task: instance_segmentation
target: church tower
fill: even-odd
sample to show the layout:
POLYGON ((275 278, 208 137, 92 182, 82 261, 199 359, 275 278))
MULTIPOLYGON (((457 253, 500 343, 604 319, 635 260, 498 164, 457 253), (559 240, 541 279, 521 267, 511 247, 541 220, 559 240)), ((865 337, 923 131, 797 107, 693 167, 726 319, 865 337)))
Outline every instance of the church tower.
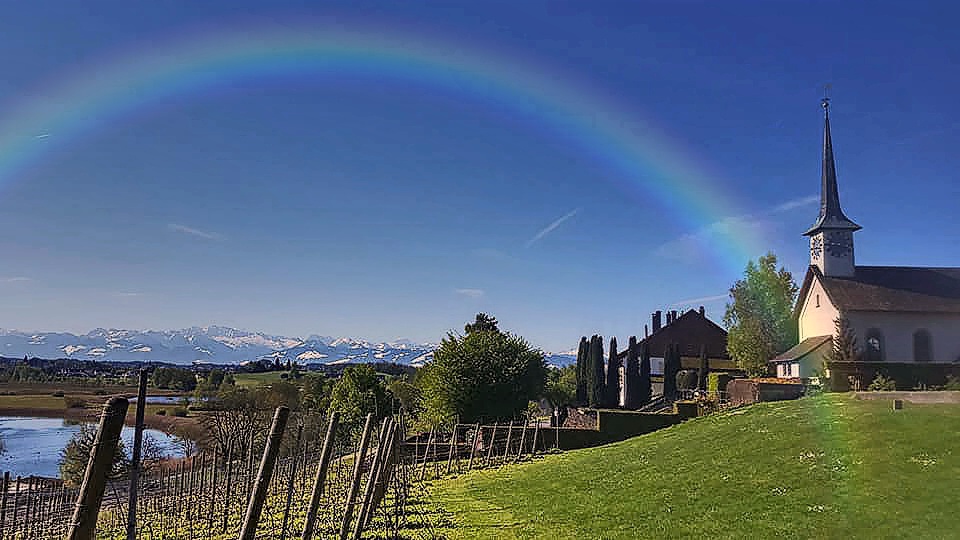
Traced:
POLYGON ((829 121, 829 98, 823 98, 822 105, 825 115, 824 128, 820 212, 817 221, 804 235, 810 237, 810 265, 818 267, 822 274, 829 277, 853 277, 855 272, 853 233, 862 228, 844 215, 840 205, 829 121))

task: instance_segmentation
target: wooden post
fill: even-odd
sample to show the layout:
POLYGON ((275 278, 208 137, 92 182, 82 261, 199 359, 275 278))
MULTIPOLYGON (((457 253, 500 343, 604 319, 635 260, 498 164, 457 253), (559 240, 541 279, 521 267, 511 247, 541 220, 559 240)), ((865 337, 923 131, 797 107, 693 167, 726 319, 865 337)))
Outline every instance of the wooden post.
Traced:
POLYGON ((280 538, 286 538, 288 527, 289 517, 294 487, 295 476, 297 471, 297 464, 299 456, 295 453, 300 451, 300 446, 303 430, 303 425, 301 421, 298 426, 298 428, 295 445, 294 456, 291 460, 291 468, 288 479, 285 508, 284 509, 280 538))
POLYGON ((537 445, 540 426, 540 422, 538 420, 534 430, 533 439, 531 447, 531 454, 535 454, 537 449, 537 445))
POLYGON ((253 488, 250 497, 244 520, 239 536, 239 540, 253 540, 256 535, 256 531, 267 494, 270 481, 279 451, 281 441, 290 410, 286 407, 278 407, 275 412, 271 428, 253 488))
POLYGON ((387 418, 383 424, 378 441, 378 448, 371 466, 370 473, 366 486, 353 536, 354 540, 359 540, 362 531, 369 517, 369 506, 372 501, 374 491, 377 483, 388 446, 387 443, 387 434, 392 433, 393 427, 392 419, 387 418))
POLYGON ((519 460, 519 459, 522 454, 524 450, 525 443, 527 430, 527 424, 525 421, 522 430, 521 439, 519 444, 517 453, 514 460, 515 461, 519 460))
POLYGON ((352 516, 357 494, 362 476, 362 467, 369 442, 373 421, 373 414, 369 413, 366 418, 365 424, 358 451, 355 457, 354 469, 351 484, 349 489, 342 522, 338 538, 341 540, 346 540, 348 535, 352 516))
POLYGON ((127 540, 136 540, 136 508, 138 495, 139 477, 141 466, 142 441, 144 425, 144 418, 146 403, 146 393, 148 378, 148 372, 142 368, 139 373, 139 380, 136 419, 130 475, 130 483, 128 493, 128 506, 126 536, 127 540))
POLYGON ((386 450, 385 457, 381 467, 381 471, 377 478, 377 483, 364 525, 367 525, 381 502, 388 488, 399 452, 399 442, 402 438, 402 428, 395 424, 388 437, 388 446, 386 450))
POLYGON ((6 507, 10 478, 10 474, 7 470, 4 474, 2 482, 2 491, 0 491, 0 539, 4 538, 4 530, 6 514, 6 507))
POLYGON ((472 469, 474 458, 478 440, 482 440, 482 427, 478 422, 475 426, 475 432, 471 448, 468 465, 468 471, 472 469))
POLYGON ((228 519, 230 514, 230 510, 232 497, 232 482, 233 453, 234 441, 232 438, 228 443, 227 447, 226 466, 226 483, 225 481, 226 496, 224 502, 224 509, 221 532, 226 532, 228 525, 228 519))
POLYGON ((503 457, 504 462, 505 462, 509 453, 509 450, 512 437, 513 425, 513 421, 511 421, 509 425, 507 438, 506 440, 504 452, 503 457))
POLYGON ((459 424, 455 424, 454 426, 449 444, 448 459, 446 474, 450 474, 454 451, 456 443, 456 439, 457 431, 459 424))
POLYGON ((96 533, 96 524, 108 476, 113 465, 113 461, 128 406, 127 398, 113 397, 106 402, 100 420, 92 451, 89 458, 71 522, 70 522, 66 540, 92 540, 96 533))
POLYGON ((335 411, 331 413, 328 427, 316 472, 304 528, 302 536, 302 540, 310 540, 312 539, 320 498, 324 490, 324 486, 329 466, 331 454, 334 447, 334 441, 339 419, 339 412, 335 411))
POLYGON ((427 463, 430 447, 430 445, 434 438, 434 428, 431 428, 428 438, 424 454, 422 467, 420 476, 420 480, 424 479, 426 473, 427 463))
POLYGON ((495 422, 493 428, 491 437, 486 457, 486 466, 490 465, 491 458, 493 454, 495 438, 496 438, 498 426, 498 423, 495 422))

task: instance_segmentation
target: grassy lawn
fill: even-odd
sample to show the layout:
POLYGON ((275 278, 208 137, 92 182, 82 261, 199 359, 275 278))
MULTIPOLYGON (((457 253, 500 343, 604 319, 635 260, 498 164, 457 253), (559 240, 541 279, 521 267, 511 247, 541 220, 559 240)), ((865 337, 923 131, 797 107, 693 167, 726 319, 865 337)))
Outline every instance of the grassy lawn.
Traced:
POLYGON ((904 410, 894 412, 889 401, 857 401, 846 395, 830 395, 789 402, 762 404, 696 420, 616 444, 551 456, 526 464, 462 475, 430 486, 426 509, 444 514, 456 526, 440 531, 449 538, 853 538, 958 538, 960 528, 960 405, 906 405, 904 410))
MULTIPOLYGON (((240 373, 234 374, 235 384, 241 387, 255 387, 261 385, 267 385, 272 383, 281 381, 281 374, 289 374, 289 371, 270 371, 272 372, 254 373, 240 373)), ((295 383, 297 381, 289 381, 295 383)))

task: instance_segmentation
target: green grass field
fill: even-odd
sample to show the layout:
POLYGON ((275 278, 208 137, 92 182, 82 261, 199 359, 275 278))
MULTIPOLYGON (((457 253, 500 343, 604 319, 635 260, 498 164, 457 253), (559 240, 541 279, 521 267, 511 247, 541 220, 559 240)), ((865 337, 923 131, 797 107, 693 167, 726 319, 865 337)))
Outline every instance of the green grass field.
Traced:
POLYGON ((889 401, 856 401, 848 395, 830 395, 789 402, 760 404, 692 421, 617 444, 554 455, 526 464, 468 474, 434 483, 425 507, 448 518, 454 525, 439 532, 450 538, 891 538, 960 538, 960 405, 918 405, 906 403, 903 411, 893 411, 889 401))
MULTIPOLYGON (((273 372, 253 373, 240 373, 234 374, 234 379, 237 386, 250 388, 262 385, 267 385, 272 383, 281 381, 281 374, 288 374, 288 371, 271 371, 273 372)), ((295 383, 298 381, 289 381, 295 383)))

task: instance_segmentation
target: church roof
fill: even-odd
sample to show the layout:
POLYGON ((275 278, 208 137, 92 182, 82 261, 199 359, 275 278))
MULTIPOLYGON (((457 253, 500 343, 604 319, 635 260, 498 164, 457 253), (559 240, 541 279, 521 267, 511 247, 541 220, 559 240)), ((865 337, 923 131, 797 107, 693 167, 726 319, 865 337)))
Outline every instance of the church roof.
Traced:
POLYGON ((816 336, 808 338, 804 340, 787 351, 777 356, 769 361, 774 363, 798 360, 823 346, 823 345, 832 341, 832 336, 826 335, 824 336, 816 336))
POLYGON ((841 310, 859 311, 950 313, 960 314, 960 268, 905 267, 885 266, 856 266, 854 277, 824 277, 817 267, 810 266, 801 289, 797 309, 798 315, 802 301, 807 295, 814 277, 819 279, 834 306, 841 310))
POLYGON ((818 219, 804 234, 811 237, 822 229, 843 229, 855 231, 862 228, 846 217, 840 205, 837 182, 837 177, 831 137, 829 117, 829 100, 825 98, 822 103, 825 112, 821 184, 821 196, 820 213, 818 219))

